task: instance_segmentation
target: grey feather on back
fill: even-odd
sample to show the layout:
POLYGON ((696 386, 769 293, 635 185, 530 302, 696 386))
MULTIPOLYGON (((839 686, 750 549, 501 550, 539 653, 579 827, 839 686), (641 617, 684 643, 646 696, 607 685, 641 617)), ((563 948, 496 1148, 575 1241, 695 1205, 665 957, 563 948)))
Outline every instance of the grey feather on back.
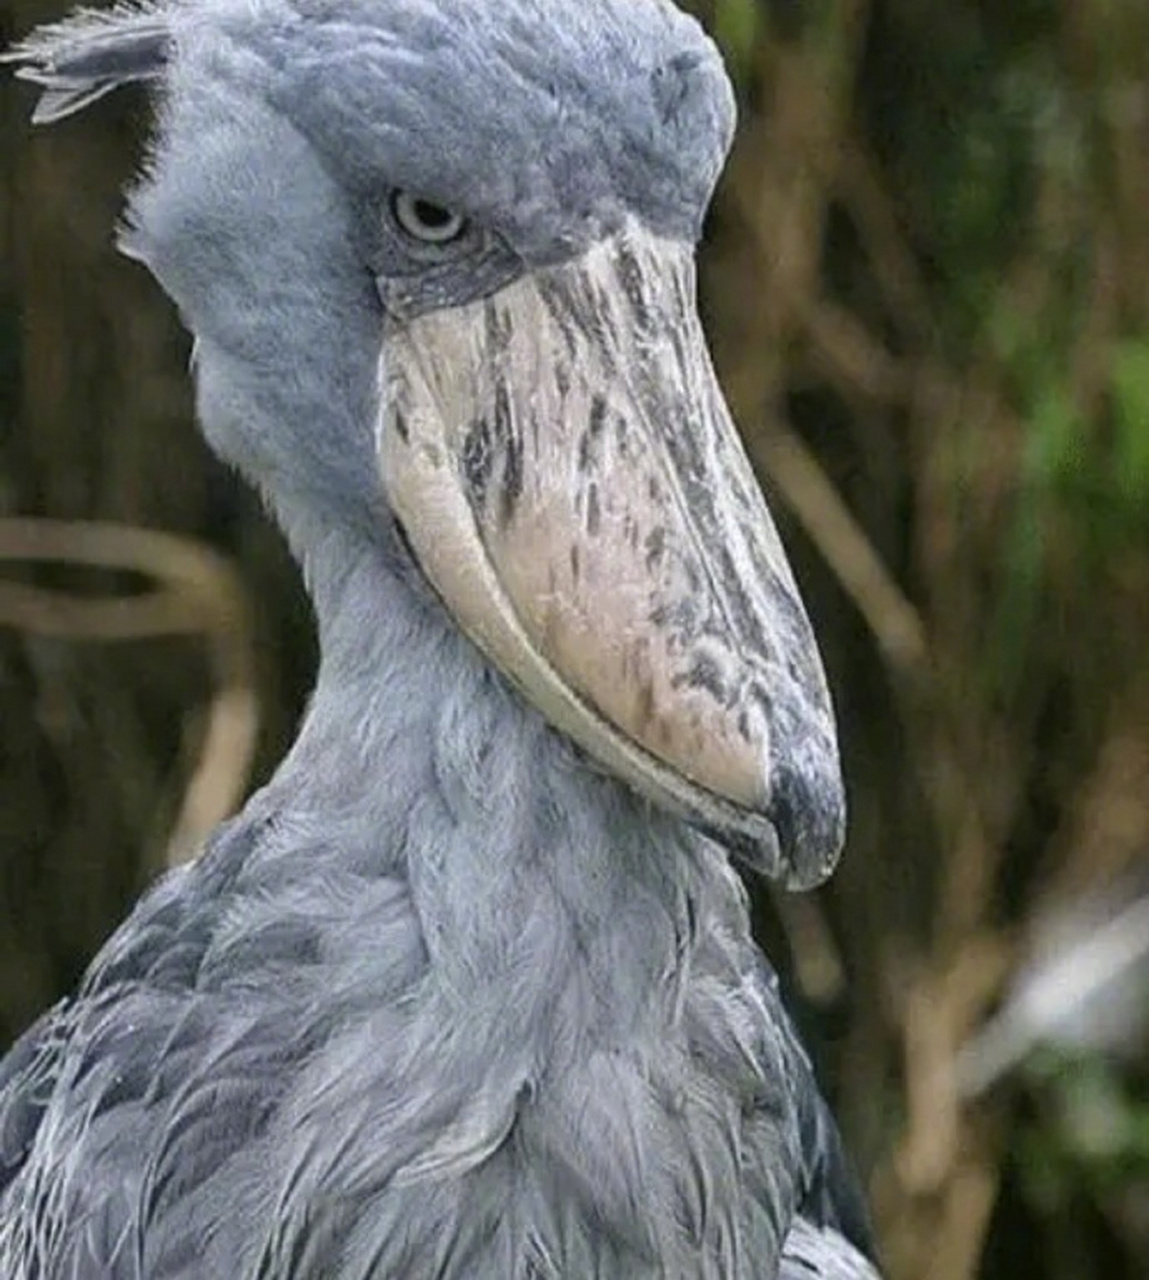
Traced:
POLYGON ((21 63, 15 75, 43 88, 32 118, 36 124, 52 123, 77 113, 121 85, 160 78, 167 61, 170 35, 166 18, 159 8, 121 6, 108 11, 82 11, 61 22, 43 27, 31 37, 0 56, 0 61, 21 63))

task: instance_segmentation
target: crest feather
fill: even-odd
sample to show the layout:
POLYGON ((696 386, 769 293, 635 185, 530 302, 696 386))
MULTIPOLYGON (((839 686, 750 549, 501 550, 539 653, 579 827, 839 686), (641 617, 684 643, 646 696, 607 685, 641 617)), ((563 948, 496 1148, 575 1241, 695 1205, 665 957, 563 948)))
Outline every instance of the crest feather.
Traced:
POLYGON ((0 61, 17 65, 16 76, 42 87, 42 94, 31 117, 36 124, 54 123, 83 109, 121 85, 160 78, 167 63, 172 35, 166 14, 154 5, 120 5, 108 11, 80 10, 64 20, 41 27, 0 56, 0 61))

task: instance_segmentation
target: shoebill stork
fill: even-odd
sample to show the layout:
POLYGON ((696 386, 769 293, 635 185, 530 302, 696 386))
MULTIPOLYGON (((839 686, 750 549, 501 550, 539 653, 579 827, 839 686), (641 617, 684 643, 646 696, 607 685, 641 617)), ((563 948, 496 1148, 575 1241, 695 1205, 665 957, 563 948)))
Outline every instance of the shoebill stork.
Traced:
POLYGON ((257 485, 289 540, 313 599, 322 650, 317 686, 297 741, 271 782, 185 866, 158 882, 96 958, 79 991, 29 1030, 0 1067, 0 1271, 7 1280, 199 1276, 283 1280, 655 1280, 873 1277, 863 1219, 833 1127, 766 963, 751 940, 746 902, 730 860, 796 888, 828 874, 843 840, 843 797, 826 681, 794 580, 717 385, 695 309, 694 245, 733 130, 733 97, 717 53, 693 20, 658 0, 171 0, 79 15, 35 34, 9 56, 42 91, 35 119, 59 120, 130 80, 155 86, 159 127, 122 230, 122 248, 154 273, 193 335, 198 418, 213 449, 257 485))

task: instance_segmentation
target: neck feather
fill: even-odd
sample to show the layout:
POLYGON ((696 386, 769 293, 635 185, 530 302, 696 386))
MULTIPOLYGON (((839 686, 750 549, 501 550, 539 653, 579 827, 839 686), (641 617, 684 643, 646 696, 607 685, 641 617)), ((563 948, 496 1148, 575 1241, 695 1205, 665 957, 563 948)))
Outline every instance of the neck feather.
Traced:
MULTIPOLYGON (((739 1243, 770 1273, 795 1202, 800 1166, 794 1084, 803 1069, 752 948, 744 896, 723 852, 595 769, 513 693, 458 631, 418 575, 391 523, 294 516, 284 522, 301 559, 319 621, 322 656, 317 690, 297 742, 273 781, 247 808, 249 885, 322 910, 322 988, 306 1003, 307 1017, 334 1028, 292 1132, 337 1155, 293 1183, 301 1200, 337 1185, 350 1198, 367 1184, 386 1188, 407 1236, 428 1250, 442 1234, 425 1179, 447 1178, 454 1222, 486 1221, 490 1188, 498 1188, 511 1256, 526 1257, 540 1204, 561 1210, 591 1274, 748 1276, 726 1253, 739 1243), (651 1205, 679 1205, 670 1216, 648 1212, 651 1205)), ((494 1261, 482 1274, 516 1273, 494 1261)))
POLYGON ((548 900, 585 939, 610 934, 610 947, 624 947, 637 980, 663 970, 678 945, 689 887, 702 866, 726 862, 719 851, 588 762, 505 683, 455 625, 414 566, 393 523, 385 517, 357 525, 302 510, 283 519, 300 559, 319 623, 321 659, 317 686, 299 738, 269 788, 267 797, 307 821, 338 831, 341 852, 349 861, 394 867, 408 878, 430 952, 442 966, 489 978, 512 961, 517 944, 548 900), (629 942, 617 936, 634 914, 645 915, 645 926, 629 942))

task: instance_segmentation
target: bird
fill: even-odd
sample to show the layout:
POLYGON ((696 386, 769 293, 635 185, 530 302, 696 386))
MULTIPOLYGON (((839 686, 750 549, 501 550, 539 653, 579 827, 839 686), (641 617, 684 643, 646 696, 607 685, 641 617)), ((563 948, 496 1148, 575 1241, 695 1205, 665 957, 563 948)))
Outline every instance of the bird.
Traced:
POLYGON ((877 1280, 865 1203, 772 969, 752 938, 743 873, 806 889, 830 874, 845 838, 844 791, 827 680, 797 585, 717 381, 696 307, 695 249, 735 129, 735 98, 719 52, 694 18, 661 0, 165 0, 78 13, 34 32, 4 56, 41 91, 34 122, 65 120, 123 84, 141 83, 156 105, 154 134, 119 231, 119 247, 156 277, 192 335, 197 419, 211 448, 255 487, 290 544, 314 608, 320 653, 316 685, 296 739, 275 774, 190 862, 161 876, 99 952, 75 993, 43 1014, 0 1062, 0 1273, 8 1280, 222 1276, 259 1280, 399 1280, 877 1280))

